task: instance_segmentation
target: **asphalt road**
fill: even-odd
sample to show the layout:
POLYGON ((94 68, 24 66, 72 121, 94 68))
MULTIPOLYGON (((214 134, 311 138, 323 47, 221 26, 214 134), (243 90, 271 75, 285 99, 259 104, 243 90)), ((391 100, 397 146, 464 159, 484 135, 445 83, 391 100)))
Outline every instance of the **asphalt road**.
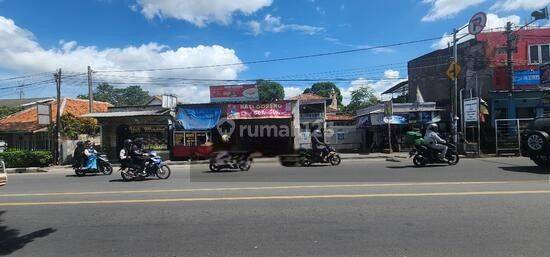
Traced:
POLYGON ((76 177, 68 170, 42 174, 23 174, 11 175, 7 186, 0 189, 0 255, 19 256, 550 256, 550 188, 548 171, 536 168, 529 160, 521 158, 464 159, 457 167, 439 166, 427 168, 412 168, 409 159, 391 163, 383 160, 366 160, 346 161, 339 167, 290 168, 268 163, 256 163, 249 172, 210 173, 203 165, 173 167, 173 176, 164 182, 154 179, 136 182, 121 182, 119 175, 76 177))

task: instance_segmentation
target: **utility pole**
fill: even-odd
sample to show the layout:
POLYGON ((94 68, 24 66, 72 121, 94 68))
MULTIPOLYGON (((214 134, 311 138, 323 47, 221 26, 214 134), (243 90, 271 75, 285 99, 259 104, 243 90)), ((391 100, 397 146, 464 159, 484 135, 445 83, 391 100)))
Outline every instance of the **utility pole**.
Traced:
MULTIPOLYGON (((453 95, 454 95, 452 107, 452 132, 454 145, 458 143, 457 119, 455 118, 458 116, 457 105, 458 95, 457 91, 458 85, 458 76, 456 76, 454 80, 453 95)), ((457 35, 459 31, 458 29, 454 28, 453 31, 453 58, 454 62, 458 63, 458 52, 457 48, 458 46, 458 42, 457 35)), ((456 64, 454 67, 456 68, 456 64)), ((455 73, 456 75, 456 70, 455 73)))
POLYGON ((18 88, 19 94, 19 98, 21 101, 24 97, 24 95, 23 86, 25 85, 21 84, 18 88))
POLYGON ((88 77, 88 81, 89 99, 89 113, 93 113, 93 100, 94 96, 93 95, 92 70, 90 66, 87 67, 88 77))
POLYGON ((506 41, 507 63, 507 74, 509 79, 509 83, 510 87, 509 90, 513 90, 514 88, 514 81, 513 79, 514 77, 513 72, 514 74, 513 67, 513 51, 515 51, 515 46, 513 45, 514 41, 514 37, 512 29, 512 24, 509 20, 506 25, 506 41))
POLYGON ((61 68, 54 74, 54 78, 56 83, 57 98, 56 105, 57 105, 56 112, 56 121, 54 129, 54 164, 59 164, 59 139, 61 111, 61 79, 62 73, 61 68))

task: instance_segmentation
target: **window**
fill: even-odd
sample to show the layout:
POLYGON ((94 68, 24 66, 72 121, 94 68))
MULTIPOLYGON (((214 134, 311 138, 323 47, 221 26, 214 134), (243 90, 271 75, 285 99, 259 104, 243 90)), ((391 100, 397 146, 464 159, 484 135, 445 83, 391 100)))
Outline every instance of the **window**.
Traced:
POLYGON ((186 131, 184 132, 176 132, 174 140, 176 145, 180 145, 187 146, 191 147, 198 146, 205 144, 206 142, 210 142, 210 138, 211 138, 210 132, 200 131, 194 132, 196 131, 186 131))
POLYGON ((546 63, 550 62, 550 44, 543 44, 541 45, 530 45, 529 48, 529 63, 533 64, 537 64, 546 63))
POLYGON ((535 108, 529 107, 525 107, 521 108, 517 108, 516 113, 517 118, 521 119, 524 118, 534 118, 535 116, 535 108))

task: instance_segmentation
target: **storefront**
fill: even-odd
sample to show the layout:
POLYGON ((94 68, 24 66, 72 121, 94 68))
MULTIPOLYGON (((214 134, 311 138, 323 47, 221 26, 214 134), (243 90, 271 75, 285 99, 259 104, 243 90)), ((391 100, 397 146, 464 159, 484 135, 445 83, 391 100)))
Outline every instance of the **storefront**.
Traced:
POLYGON ((170 155, 171 145, 172 117, 169 110, 158 107, 145 106, 138 108, 109 108, 109 111, 104 113, 91 113, 84 116, 89 117, 96 118, 101 126, 101 135, 102 149, 109 158, 114 160, 118 159, 118 153, 123 146, 124 140, 129 139, 135 140, 137 138, 143 139, 143 149, 156 152, 164 158, 168 159, 170 155))
POLYGON ((299 147, 299 107, 296 101, 276 101, 278 102, 261 103, 257 102, 245 103, 230 103, 226 105, 226 118, 234 123, 235 127, 232 138, 232 143, 244 150, 259 152, 263 155, 271 156, 281 154, 290 153, 299 147))
POLYGON ((215 104, 197 104, 193 105, 181 105, 176 108, 176 116, 175 129, 173 134, 174 142, 172 154, 174 159, 203 158, 207 158, 214 150, 213 144, 218 141, 213 137, 217 135, 215 129, 220 119, 222 111, 222 106, 215 104))
MULTIPOLYGON (((367 152, 379 152, 389 148, 389 142, 388 123, 390 124, 391 132, 392 151, 399 151, 408 146, 403 143, 404 141, 403 137, 404 133, 410 130, 423 130, 426 124, 433 123, 437 123, 441 121, 441 110, 437 109, 435 103, 431 102, 426 103, 397 103, 393 104, 393 115, 388 118, 385 117, 383 104, 376 105, 368 108, 362 109, 357 112, 357 128, 362 130, 362 140, 363 144, 361 150, 367 152)), ((441 131, 447 130, 444 123, 440 123, 441 131)))

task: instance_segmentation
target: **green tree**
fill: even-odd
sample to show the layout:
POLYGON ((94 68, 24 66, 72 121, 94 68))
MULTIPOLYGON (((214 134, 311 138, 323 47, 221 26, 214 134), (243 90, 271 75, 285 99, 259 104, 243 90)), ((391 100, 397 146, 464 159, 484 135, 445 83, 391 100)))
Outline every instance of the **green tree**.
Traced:
POLYGON ((380 102, 380 101, 376 95, 374 90, 369 86, 363 86, 355 90, 351 91, 351 99, 349 104, 344 108, 345 112, 350 113, 354 113, 358 110, 364 108, 374 105, 380 102))
POLYGON ((96 120, 91 118, 87 118, 77 117, 72 114, 68 113, 61 116, 61 134, 71 139, 77 139, 79 135, 83 134, 90 135, 95 135, 99 133, 99 127, 96 120))
POLYGON ((342 106, 342 101, 343 97, 342 97, 340 89, 333 83, 331 82, 318 82, 314 84, 309 88, 304 89, 304 93, 312 93, 320 96, 327 97, 327 98, 331 96, 332 92, 336 92, 337 98, 338 106, 342 106))
POLYGON ((255 83, 257 83, 259 93, 259 97, 260 101, 264 101, 269 102, 267 101, 283 100, 285 96, 284 89, 282 85, 276 82, 267 80, 259 80, 255 83))
MULTIPOLYGON (((146 104, 151 97, 147 91, 145 91, 138 86, 132 86, 125 88, 115 88, 107 83, 100 83, 94 91, 94 100, 108 102, 116 106, 133 106, 146 104)), ((78 98, 83 99, 88 99, 88 95, 79 95, 78 98)))
POLYGON ((10 115, 20 111, 22 110, 22 108, 17 106, 18 107, 6 106, 0 106, 0 119, 2 119, 10 115))

